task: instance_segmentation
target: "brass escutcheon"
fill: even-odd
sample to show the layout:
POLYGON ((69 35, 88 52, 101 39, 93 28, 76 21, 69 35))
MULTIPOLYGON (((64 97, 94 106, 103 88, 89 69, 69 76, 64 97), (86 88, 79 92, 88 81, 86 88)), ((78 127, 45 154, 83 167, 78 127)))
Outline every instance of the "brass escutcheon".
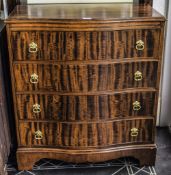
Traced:
POLYGON ((136 71, 134 74, 134 80, 137 81, 141 81, 143 78, 142 73, 140 71, 136 71))
POLYGON ((33 84, 37 84, 38 82, 38 78, 39 78, 37 74, 35 73, 33 73, 30 77, 30 82, 33 84))
POLYGON ((43 135, 41 131, 39 130, 35 132, 35 139, 38 140, 42 139, 43 137, 43 135))
POLYGON ((29 44, 29 52, 32 53, 36 53, 38 50, 38 45, 35 43, 33 42, 29 44))
POLYGON ((140 40, 136 42, 136 49, 139 50, 144 50, 144 42, 141 40, 140 40))
POLYGON ((141 105, 139 101, 135 101, 133 104, 133 110, 135 111, 139 111, 141 109, 141 105))
POLYGON ((131 131, 131 136, 133 137, 137 137, 139 133, 139 130, 136 128, 132 128, 131 131))
POLYGON ((34 104, 33 107, 33 113, 40 113, 41 111, 40 105, 38 104, 34 104))

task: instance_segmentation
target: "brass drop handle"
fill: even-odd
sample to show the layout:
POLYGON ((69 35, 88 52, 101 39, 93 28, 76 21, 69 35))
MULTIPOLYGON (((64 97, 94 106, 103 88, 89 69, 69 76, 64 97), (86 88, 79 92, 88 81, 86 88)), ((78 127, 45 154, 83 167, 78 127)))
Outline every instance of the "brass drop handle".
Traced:
POLYGON ((43 138, 43 133, 39 130, 37 131, 36 131, 34 135, 35 135, 35 139, 38 140, 44 139, 43 138))
POLYGON ((41 108, 39 104, 34 104, 32 110, 33 108, 33 113, 37 113, 36 114, 41 112, 41 108))
POLYGON ((141 81, 143 78, 143 76, 141 72, 140 71, 136 71, 134 74, 134 80, 137 81, 141 81))
POLYGON ((38 50, 38 45, 34 42, 33 42, 29 44, 29 52, 32 53, 36 53, 38 50))
POLYGON ((37 74, 35 73, 33 73, 30 77, 30 82, 33 84, 37 84, 38 82, 38 78, 39 78, 37 74))
POLYGON ((136 43, 136 49, 139 50, 144 50, 144 42, 142 40, 138 40, 136 43))
POLYGON ((137 128, 132 128, 131 131, 131 137, 137 137, 139 133, 139 129, 137 128))
POLYGON ((133 110, 135 111, 139 111, 141 109, 141 105, 139 101, 135 101, 133 104, 133 110))

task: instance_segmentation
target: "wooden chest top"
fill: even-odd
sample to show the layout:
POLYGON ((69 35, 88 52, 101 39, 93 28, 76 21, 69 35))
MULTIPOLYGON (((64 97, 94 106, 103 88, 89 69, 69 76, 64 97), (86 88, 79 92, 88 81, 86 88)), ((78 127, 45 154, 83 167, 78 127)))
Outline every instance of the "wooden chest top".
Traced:
POLYGON ((51 20, 52 23, 53 21, 54 20, 61 20, 61 22, 65 22, 65 20, 70 20, 71 23, 74 20, 79 20, 91 22, 98 20, 98 21, 102 21, 104 24, 104 21, 138 21, 163 21, 164 17, 161 15, 150 6, 138 6, 131 4, 123 4, 114 3, 110 4, 70 4, 36 5, 29 5, 25 6, 23 5, 17 6, 13 12, 8 19, 7 22, 20 22, 24 20, 28 23, 31 19, 32 23, 34 21, 40 20, 38 21, 41 22, 47 20, 51 20))

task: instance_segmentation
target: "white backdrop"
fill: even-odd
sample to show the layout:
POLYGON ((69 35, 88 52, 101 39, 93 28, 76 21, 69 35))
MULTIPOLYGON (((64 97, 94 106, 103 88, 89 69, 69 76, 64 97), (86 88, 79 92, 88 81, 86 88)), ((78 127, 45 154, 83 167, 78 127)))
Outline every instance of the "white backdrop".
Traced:
POLYGON ((61 0, 63 1, 59 0, 47 0, 49 1, 45 0, 28 0, 27 2, 32 4, 45 3, 101 3, 116 2, 133 2, 133 0, 61 0))
POLYGON ((165 49, 164 58, 163 75, 162 84, 162 88, 160 96, 160 109, 158 121, 158 125, 162 126, 166 126, 171 125, 171 85, 171 48, 170 50, 171 42, 171 5, 171 1, 167 0, 154 0, 154 8, 161 12, 163 15, 167 17, 166 28, 166 38, 165 49))

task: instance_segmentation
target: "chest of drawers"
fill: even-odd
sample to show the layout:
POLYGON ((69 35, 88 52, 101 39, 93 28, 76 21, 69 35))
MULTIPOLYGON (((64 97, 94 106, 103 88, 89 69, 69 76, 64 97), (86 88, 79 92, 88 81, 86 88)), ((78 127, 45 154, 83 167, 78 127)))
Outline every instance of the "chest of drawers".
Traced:
POLYGON ((99 162, 126 156, 131 156, 139 159, 141 165, 153 165, 155 161, 156 148, 155 143, 155 127, 159 89, 161 66, 163 36, 164 18, 149 6, 136 7, 130 4, 101 4, 67 5, 39 5, 17 6, 7 21, 7 25, 12 82, 13 86, 13 97, 15 110, 16 128, 18 139, 17 161, 19 169, 31 169, 35 162, 43 158, 57 159, 70 162, 82 163, 85 162, 99 162))

